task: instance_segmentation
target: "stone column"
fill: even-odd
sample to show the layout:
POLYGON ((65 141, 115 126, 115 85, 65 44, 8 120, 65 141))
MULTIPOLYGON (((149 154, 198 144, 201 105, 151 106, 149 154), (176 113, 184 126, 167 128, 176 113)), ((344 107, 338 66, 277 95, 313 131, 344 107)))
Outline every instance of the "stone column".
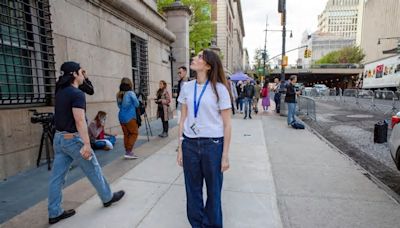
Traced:
POLYGON ((163 10, 166 14, 167 20, 167 26, 168 30, 172 31, 176 36, 175 42, 171 44, 172 48, 172 55, 175 60, 172 65, 173 67, 172 71, 173 73, 173 85, 177 85, 178 77, 177 72, 177 68, 181 66, 186 66, 188 70, 188 78, 189 76, 189 60, 190 56, 189 45, 189 23, 190 17, 192 13, 189 7, 185 6, 178 0, 176 2, 167 7, 163 8, 163 10))

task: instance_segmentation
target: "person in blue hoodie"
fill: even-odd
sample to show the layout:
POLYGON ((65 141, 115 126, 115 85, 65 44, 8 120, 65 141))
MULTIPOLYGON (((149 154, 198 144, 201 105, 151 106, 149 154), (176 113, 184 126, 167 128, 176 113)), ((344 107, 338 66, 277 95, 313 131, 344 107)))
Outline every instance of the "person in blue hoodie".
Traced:
POLYGON ((141 118, 136 113, 136 109, 139 105, 139 102, 135 93, 132 89, 133 89, 133 85, 132 81, 128 78, 123 78, 119 87, 120 91, 117 94, 117 103, 120 110, 118 115, 119 119, 124 135, 124 139, 125 153, 124 157, 127 159, 136 159, 138 158, 133 151, 134 145, 138 137, 138 129, 137 118, 141 118))

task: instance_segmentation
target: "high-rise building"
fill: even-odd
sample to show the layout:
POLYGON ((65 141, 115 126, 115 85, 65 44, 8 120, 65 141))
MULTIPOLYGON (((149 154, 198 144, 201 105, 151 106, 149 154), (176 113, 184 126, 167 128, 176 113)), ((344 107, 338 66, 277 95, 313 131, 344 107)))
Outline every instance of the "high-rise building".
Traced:
POLYGON ((369 0, 364 2, 363 8, 364 14, 361 32, 361 47, 366 55, 363 61, 365 63, 377 60, 397 53, 397 48, 400 42, 400 0, 385 0, 383 5, 381 0, 369 0), (394 37, 394 39, 381 39, 383 38, 388 38, 390 37, 394 37), (378 41, 381 37, 379 44, 378 41))
POLYGON ((212 20, 215 25, 214 29, 217 47, 220 48, 221 52, 222 59, 225 71, 229 74, 235 72, 239 70, 243 70, 243 38, 245 35, 241 4, 241 0, 210 0, 212 7, 212 20))
POLYGON ((329 0, 324 10, 318 17, 318 31, 325 33, 329 33, 344 37, 356 40, 357 36, 357 32, 360 28, 359 24, 359 20, 361 20, 361 16, 360 7, 361 0, 329 0))
POLYGON ((304 32, 303 35, 301 46, 307 46, 307 48, 311 53, 310 57, 304 57, 306 47, 299 49, 299 55, 298 64, 304 68, 308 68, 318 60, 329 53, 340 49, 344 47, 350 46, 354 45, 355 40, 351 38, 347 38, 337 35, 330 33, 324 33, 318 31, 308 35, 308 32, 304 32))

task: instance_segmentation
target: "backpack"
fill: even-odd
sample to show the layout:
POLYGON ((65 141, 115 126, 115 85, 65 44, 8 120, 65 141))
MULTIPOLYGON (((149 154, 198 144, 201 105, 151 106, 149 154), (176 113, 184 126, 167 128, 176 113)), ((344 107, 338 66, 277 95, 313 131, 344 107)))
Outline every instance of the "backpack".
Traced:
POLYGON ((294 129, 305 129, 305 128, 304 124, 294 121, 291 125, 294 129))
POLYGON ((267 88, 263 88, 261 92, 261 96, 263 97, 267 97, 268 95, 268 89, 267 88))

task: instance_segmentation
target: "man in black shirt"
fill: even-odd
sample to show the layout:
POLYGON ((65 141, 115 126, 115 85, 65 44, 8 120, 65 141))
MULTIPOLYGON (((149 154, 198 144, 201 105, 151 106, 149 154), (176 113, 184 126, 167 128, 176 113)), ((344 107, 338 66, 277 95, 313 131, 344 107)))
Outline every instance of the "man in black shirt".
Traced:
POLYGON ((56 87, 55 110, 55 121, 56 133, 54 137, 54 161, 49 186, 48 208, 49 218, 49 223, 52 224, 56 223, 75 214, 75 210, 64 210, 61 208, 62 194, 62 189, 66 175, 72 162, 76 160, 87 177, 96 190, 105 207, 109 206, 113 203, 119 201, 124 195, 124 191, 119 191, 112 194, 110 187, 102 173, 102 170, 91 147, 85 115, 86 106, 85 95, 78 87, 83 84, 84 79, 83 70, 77 62, 65 62, 61 67, 62 75, 58 81, 56 87))
POLYGON ((292 123, 295 122, 296 104, 296 95, 297 97, 300 93, 300 92, 295 90, 294 86, 297 81, 297 77, 296 75, 292 75, 291 77, 290 75, 289 83, 286 90, 285 102, 288 104, 288 113, 287 122, 290 127, 292 123))
POLYGON ((245 110, 245 114, 244 119, 247 119, 247 115, 250 119, 252 119, 251 114, 252 104, 255 93, 255 89, 253 85, 250 82, 250 80, 248 80, 247 79, 246 84, 244 87, 244 98, 245 110))

